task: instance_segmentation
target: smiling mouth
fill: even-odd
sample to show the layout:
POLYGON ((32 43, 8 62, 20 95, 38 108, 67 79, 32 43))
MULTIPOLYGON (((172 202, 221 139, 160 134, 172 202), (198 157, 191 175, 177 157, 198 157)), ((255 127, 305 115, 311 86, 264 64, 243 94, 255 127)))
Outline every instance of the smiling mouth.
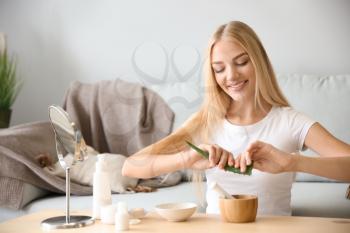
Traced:
POLYGON ((229 90, 238 91, 242 90, 248 82, 248 80, 244 80, 246 81, 242 81, 237 83, 233 85, 229 85, 227 86, 229 90))

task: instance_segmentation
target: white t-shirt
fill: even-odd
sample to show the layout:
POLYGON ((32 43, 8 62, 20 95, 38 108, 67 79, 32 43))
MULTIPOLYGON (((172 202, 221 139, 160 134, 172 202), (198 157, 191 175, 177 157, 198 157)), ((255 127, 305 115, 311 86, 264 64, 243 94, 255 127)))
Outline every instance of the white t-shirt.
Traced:
MULTIPOLYGON (((232 153, 236 156, 245 151, 249 144, 257 140, 268 143, 281 150, 290 153, 303 150, 305 138, 309 129, 315 122, 304 115, 289 107, 273 107, 267 115, 261 120, 255 124, 244 126, 234 125, 225 119, 212 138, 212 142, 232 153)), ((207 185, 214 180, 226 191, 231 194, 253 194, 258 196, 258 214, 269 215, 291 215, 291 208, 290 204, 291 198, 291 188, 295 177, 295 173, 289 172, 277 174, 272 174, 253 169, 251 176, 241 175, 216 168, 206 170, 207 185)), ((206 199, 208 204, 206 212, 218 214, 219 210, 217 193, 207 187, 206 199)))

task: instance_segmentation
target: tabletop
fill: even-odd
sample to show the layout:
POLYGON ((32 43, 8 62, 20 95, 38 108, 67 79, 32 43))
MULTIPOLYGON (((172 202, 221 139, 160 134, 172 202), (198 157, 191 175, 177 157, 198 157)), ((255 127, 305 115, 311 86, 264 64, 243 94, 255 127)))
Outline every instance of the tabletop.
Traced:
MULTIPOLYGON (((130 225, 129 232, 167 232, 172 233, 183 232, 200 233, 213 232, 217 233, 234 232, 244 233, 245 232, 252 232, 257 233, 261 232, 278 233, 307 233, 314 232, 321 233, 325 232, 338 233, 350 233, 350 219, 307 217, 283 216, 257 216, 256 221, 252 223, 228 223, 221 220, 219 215, 210 215, 199 213, 195 213, 188 221, 182 222, 169 222, 163 219, 153 211, 146 215, 138 225, 130 225)), ((63 211, 51 210, 47 210, 23 216, 0 224, 0 233, 17 233, 48 232, 41 229, 40 225, 41 221, 47 218, 61 215, 65 215, 63 211)), ((58 232, 63 233, 68 233, 74 230, 75 233, 83 232, 87 233, 91 232, 100 233, 116 232, 114 226, 103 224, 98 220, 92 225, 81 228, 58 230, 51 230, 50 232, 54 233, 58 232)), ((82 214, 89 215, 91 211, 84 211, 74 212, 73 210, 72 215, 77 214, 82 214)))

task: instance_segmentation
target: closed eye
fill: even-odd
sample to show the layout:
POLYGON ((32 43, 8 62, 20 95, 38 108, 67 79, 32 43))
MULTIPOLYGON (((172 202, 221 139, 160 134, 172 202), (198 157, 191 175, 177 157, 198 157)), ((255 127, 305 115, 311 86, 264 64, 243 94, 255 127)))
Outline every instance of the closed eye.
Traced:
POLYGON ((214 73, 221 73, 225 70, 223 69, 213 69, 214 71, 214 73))
POLYGON ((236 63, 237 66, 244 66, 245 65, 250 61, 248 60, 245 61, 240 63, 236 63))

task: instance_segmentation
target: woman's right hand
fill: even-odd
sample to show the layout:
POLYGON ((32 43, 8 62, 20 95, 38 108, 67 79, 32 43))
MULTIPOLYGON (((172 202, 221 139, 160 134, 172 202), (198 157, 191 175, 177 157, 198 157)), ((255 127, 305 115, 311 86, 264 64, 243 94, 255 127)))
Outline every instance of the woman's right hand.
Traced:
POLYGON ((218 166, 219 168, 224 170, 224 168, 227 164, 230 166, 234 166, 234 159, 232 153, 229 152, 215 144, 214 145, 206 144, 202 144, 198 146, 198 147, 203 150, 209 152, 209 159, 204 158, 202 155, 198 154, 195 150, 191 149, 184 151, 186 159, 185 165, 187 169, 188 168, 196 170, 203 170, 211 168, 218 166))

